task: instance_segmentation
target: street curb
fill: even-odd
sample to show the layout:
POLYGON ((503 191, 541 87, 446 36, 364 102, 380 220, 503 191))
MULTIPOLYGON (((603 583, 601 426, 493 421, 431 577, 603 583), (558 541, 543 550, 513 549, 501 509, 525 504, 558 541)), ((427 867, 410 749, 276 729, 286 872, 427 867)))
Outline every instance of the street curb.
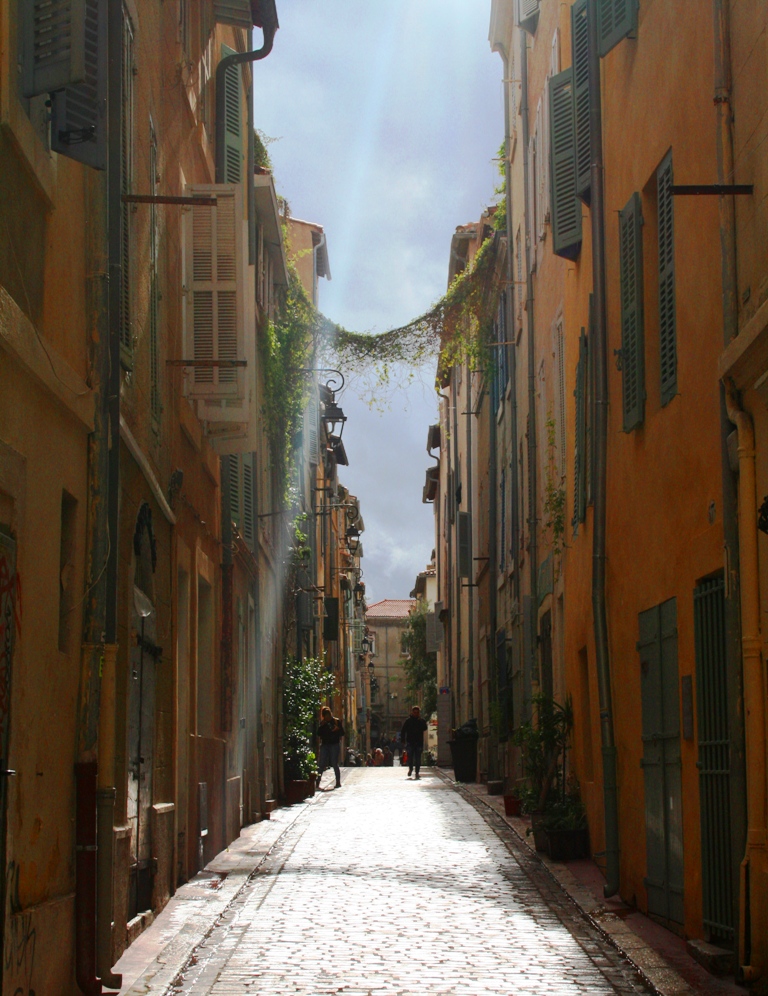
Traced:
POLYGON ((522 830, 524 826, 523 820, 508 817, 497 809, 490 800, 453 779, 436 766, 433 771, 471 803, 476 801, 504 821, 520 842, 549 874, 579 910, 581 914, 600 935, 629 962, 642 980, 658 996, 697 996, 697 991, 688 984, 666 960, 627 925, 610 913, 605 914, 606 920, 617 922, 600 922, 592 913, 599 907, 587 889, 581 886, 565 866, 536 851, 522 830))

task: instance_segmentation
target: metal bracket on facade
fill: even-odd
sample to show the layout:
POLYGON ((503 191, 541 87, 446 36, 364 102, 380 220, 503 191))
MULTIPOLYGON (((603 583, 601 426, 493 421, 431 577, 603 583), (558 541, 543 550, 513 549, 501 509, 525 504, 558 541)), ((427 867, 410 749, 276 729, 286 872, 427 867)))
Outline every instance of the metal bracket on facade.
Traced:
POLYGON ((149 204, 167 204, 187 206, 200 206, 213 207, 217 206, 217 197, 199 197, 154 195, 122 194, 121 199, 124 203, 149 204))
POLYGON ((669 189, 672 195, 725 195, 744 194, 749 195, 753 194, 754 189, 754 185, 750 184, 700 184, 688 185, 672 184, 669 189))

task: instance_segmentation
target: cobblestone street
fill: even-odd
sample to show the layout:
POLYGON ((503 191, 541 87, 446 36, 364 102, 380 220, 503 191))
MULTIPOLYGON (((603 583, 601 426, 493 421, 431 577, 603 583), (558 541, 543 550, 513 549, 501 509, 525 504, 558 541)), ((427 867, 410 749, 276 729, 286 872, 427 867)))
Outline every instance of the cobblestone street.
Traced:
POLYGON ((342 994, 348 996, 411 994, 535 994, 539 996, 649 992, 630 966, 581 914, 540 863, 499 818, 481 813, 447 782, 427 769, 419 783, 407 779, 402 767, 378 769, 345 769, 343 788, 324 792, 300 812, 244 887, 220 913, 207 936, 169 986, 139 978, 129 993, 222 994, 342 994))

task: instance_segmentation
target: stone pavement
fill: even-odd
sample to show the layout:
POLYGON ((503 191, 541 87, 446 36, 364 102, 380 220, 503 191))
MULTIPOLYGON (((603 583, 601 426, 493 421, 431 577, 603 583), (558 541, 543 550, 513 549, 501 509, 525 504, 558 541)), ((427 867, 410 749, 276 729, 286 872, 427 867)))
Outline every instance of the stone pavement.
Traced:
POLYGON ((568 996, 654 992, 605 935, 590 922, 513 829, 475 796, 429 768, 418 783, 406 779, 404 769, 344 769, 342 789, 318 793, 309 803, 276 812, 272 820, 247 829, 232 847, 183 888, 115 968, 124 973, 124 994, 211 994, 394 996, 398 994, 435 994, 568 996))

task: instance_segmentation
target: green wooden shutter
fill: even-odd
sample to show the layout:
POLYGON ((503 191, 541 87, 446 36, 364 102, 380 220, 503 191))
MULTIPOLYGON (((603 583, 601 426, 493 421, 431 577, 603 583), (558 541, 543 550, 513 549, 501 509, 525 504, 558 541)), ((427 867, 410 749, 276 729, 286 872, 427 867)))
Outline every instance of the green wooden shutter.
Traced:
POLYGON ((604 56, 627 35, 635 33, 637 28, 637 0, 598 0, 598 28, 600 55, 604 56))
POLYGON ((591 165, 589 98, 589 72, 588 21, 587 0, 576 0, 571 8, 573 59, 575 142, 576 148, 576 195, 587 204, 590 200, 591 165))
POLYGON ((640 195, 635 191, 619 215, 619 249, 622 333, 621 359, 623 383, 623 428, 626 433, 642 425, 644 417, 645 386, 644 381, 644 334, 642 248, 642 213, 640 195))
POLYGON ((660 369, 661 373, 661 404, 666 405, 677 393, 676 309, 675 302, 674 253, 673 197, 671 191, 673 180, 672 155, 671 150, 662 162, 657 171, 658 211, 659 296, 660 369))
POLYGON ((471 577, 470 547, 470 520, 469 513, 463 512, 458 512, 458 537, 459 545, 458 554, 459 576, 465 578, 471 577))
POLYGON ((254 457, 253 453, 246 453, 240 459, 242 466, 242 535, 248 545, 253 546, 255 535, 255 524, 254 457))
POLYGON ((575 403, 574 479, 574 507, 572 521, 575 530, 586 518, 586 412, 587 380, 587 336, 582 328, 579 343, 579 356, 576 370, 575 403))
MULTIPOLYGON (((240 183, 242 178, 243 149, 242 136, 242 108, 241 75, 239 65, 229 66, 225 73, 224 87, 225 91, 224 109, 225 121, 225 168, 224 183, 240 183)), ((222 46, 222 58, 236 53, 226 46, 222 46)))
POLYGON ((37 95, 56 91, 72 84, 82 82, 86 76, 86 4, 85 0, 28 0, 17 5, 21 18, 22 47, 23 51, 21 84, 23 96, 29 98, 37 95))
POLYGON ((579 254, 582 236, 581 205, 576 195, 576 157, 574 115, 574 94, 573 71, 570 67, 550 80, 550 131, 552 228, 553 232, 553 253, 574 260, 579 254))
POLYGON ((106 110, 107 86, 107 0, 88 0, 85 4, 84 49, 84 65, 82 82, 71 83, 51 94, 51 150, 94 168, 102 170, 106 168, 107 148, 106 110))
POLYGON ((226 476, 229 488, 229 506, 232 523, 239 528, 242 518, 242 495, 240 465, 240 457, 234 454, 221 457, 221 469, 222 477, 226 476))
POLYGON ((518 24, 525 30, 530 33, 534 33, 538 24, 539 10, 539 0, 518 0, 518 24))

